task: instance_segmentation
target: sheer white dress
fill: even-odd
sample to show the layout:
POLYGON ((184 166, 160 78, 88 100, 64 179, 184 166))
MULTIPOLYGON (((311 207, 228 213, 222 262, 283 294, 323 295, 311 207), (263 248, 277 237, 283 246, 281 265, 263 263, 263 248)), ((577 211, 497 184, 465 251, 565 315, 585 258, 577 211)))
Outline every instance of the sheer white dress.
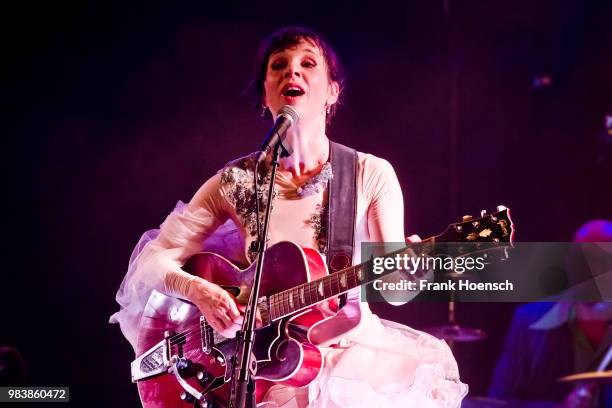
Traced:
MULTIPOLYGON (((330 321, 327 332, 319 334, 318 341, 325 356, 324 368, 314 382, 300 389, 277 385, 272 387, 260 407, 279 407, 343 408, 348 407, 459 407, 462 399, 467 393, 467 385, 460 382, 457 363, 445 342, 401 324, 380 319, 372 313, 367 303, 360 301, 360 290, 352 290, 348 296, 348 302, 330 321)), ((239 263, 248 264, 250 255, 247 249, 253 238, 255 215, 248 203, 253 176, 247 160, 237 160, 207 181, 187 205, 180 203, 158 229, 146 232, 132 253, 127 274, 117 294, 121 310, 111 317, 111 322, 119 322, 126 338, 135 346, 140 317, 149 296, 153 290, 184 298, 189 281, 181 267, 190 256, 204 249, 213 251, 239 263)), ((359 153, 358 190, 354 263, 360 263, 360 242, 365 241, 403 242, 404 238, 403 223, 403 200, 400 186, 392 167, 387 161, 368 154, 359 153)), ((275 187, 276 193, 270 224, 270 245, 282 241, 292 241, 300 245, 321 250, 325 239, 324 213, 327 199, 325 179, 302 186, 295 185, 285 173, 279 171, 275 187)))

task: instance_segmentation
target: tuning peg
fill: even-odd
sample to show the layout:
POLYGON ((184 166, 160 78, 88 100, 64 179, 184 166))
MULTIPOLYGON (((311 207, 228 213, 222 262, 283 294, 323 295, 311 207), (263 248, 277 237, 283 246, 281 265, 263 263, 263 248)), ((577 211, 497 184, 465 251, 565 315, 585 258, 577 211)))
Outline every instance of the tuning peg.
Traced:
POLYGON ((183 358, 179 358, 177 361, 176 366, 179 370, 188 370, 192 365, 192 361, 188 359, 183 358))
POLYGON ((469 221, 474 217, 470 215, 465 215, 462 217, 462 221, 465 222, 469 221))
POLYGON ((507 209, 507 207, 503 205, 499 205, 495 208, 497 208, 497 211, 503 211, 507 209))
POLYGON ((188 403, 193 403, 195 400, 195 398, 190 394, 185 391, 182 391, 180 395, 180 399, 188 403))
POLYGON ((196 377, 197 379, 200 383, 202 385, 206 384, 206 383, 210 378, 208 374, 201 370, 196 373, 196 377))
POLYGON ((487 213, 487 211, 485 210, 481 210, 481 214, 480 212, 481 217, 485 217, 487 213))

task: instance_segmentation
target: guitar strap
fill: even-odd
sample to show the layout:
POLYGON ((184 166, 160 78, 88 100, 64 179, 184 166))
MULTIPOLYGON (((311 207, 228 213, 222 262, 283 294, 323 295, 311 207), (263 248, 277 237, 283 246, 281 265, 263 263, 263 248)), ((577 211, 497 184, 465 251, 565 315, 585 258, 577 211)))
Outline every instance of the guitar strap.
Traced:
MULTIPOLYGON (((330 159, 333 177, 329 182, 328 193, 329 200, 328 205, 328 216, 327 249, 326 258, 328 266, 328 270, 332 273, 352 265, 353 249, 355 234, 355 223, 357 203, 357 182, 358 160, 356 150, 334 142, 330 142, 330 159)), ((346 304, 346 293, 340 296, 340 308, 346 304)))

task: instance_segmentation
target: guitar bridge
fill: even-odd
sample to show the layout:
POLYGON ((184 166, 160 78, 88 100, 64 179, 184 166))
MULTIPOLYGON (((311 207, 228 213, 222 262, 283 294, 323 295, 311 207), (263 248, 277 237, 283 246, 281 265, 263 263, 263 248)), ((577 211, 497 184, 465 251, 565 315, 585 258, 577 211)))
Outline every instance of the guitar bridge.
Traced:
POLYGON ((214 336, 214 331, 210 325, 209 325, 204 316, 200 316, 200 330, 202 351, 207 354, 211 354, 215 339, 214 336))

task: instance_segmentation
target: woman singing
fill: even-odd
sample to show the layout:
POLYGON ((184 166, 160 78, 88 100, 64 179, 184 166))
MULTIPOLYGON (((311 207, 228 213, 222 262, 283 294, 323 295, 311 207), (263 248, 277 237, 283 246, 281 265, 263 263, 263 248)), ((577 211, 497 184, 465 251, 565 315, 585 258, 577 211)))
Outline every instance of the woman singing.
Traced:
MULTIPOLYGON (((269 246, 282 241, 291 241, 300 246, 312 248, 327 256, 332 270, 360 260, 361 241, 388 242, 404 242, 402 192, 392 166, 386 160, 332 143, 327 137, 326 126, 334 113, 343 88, 344 80, 338 57, 320 35, 302 28, 283 28, 264 41, 258 54, 252 86, 263 114, 275 120, 281 108, 289 104, 299 113, 299 121, 287 130, 286 141, 293 149, 291 156, 280 159, 269 228, 269 246), (327 235, 348 218, 351 225, 349 259, 342 259, 342 251, 330 253, 335 242, 327 235), (333 180, 343 176, 354 171, 354 193, 335 199, 329 187, 333 180), (342 201, 355 211, 330 210, 330 201, 342 201), (341 154, 354 156, 347 162, 354 170, 336 166, 341 154)), ((324 355, 323 369, 309 387, 295 388, 276 384, 269 389, 258 406, 271 407, 459 407, 468 387, 460 382, 456 362, 445 343, 426 334, 396 323, 380 320, 359 297, 360 290, 349 291, 340 309, 318 331, 315 338, 324 355)), ((177 207, 166 219, 158 232, 145 234, 132 257, 128 273, 116 298, 123 308, 111 320, 119 323, 128 340, 134 345, 142 311, 152 290, 187 300, 196 305, 215 330, 222 331, 239 324, 242 309, 230 294, 216 284, 185 272, 182 267, 191 255, 212 247, 227 258, 243 264, 254 262, 256 254, 251 245, 257 234, 257 218, 263 216, 264 207, 256 214, 253 181, 254 164, 251 155, 231 162, 203 184, 188 204, 177 207)), ((261 204, 266 205, 265 182, 270 164, 270 159, 258 168, 264 192, 261 204)))

